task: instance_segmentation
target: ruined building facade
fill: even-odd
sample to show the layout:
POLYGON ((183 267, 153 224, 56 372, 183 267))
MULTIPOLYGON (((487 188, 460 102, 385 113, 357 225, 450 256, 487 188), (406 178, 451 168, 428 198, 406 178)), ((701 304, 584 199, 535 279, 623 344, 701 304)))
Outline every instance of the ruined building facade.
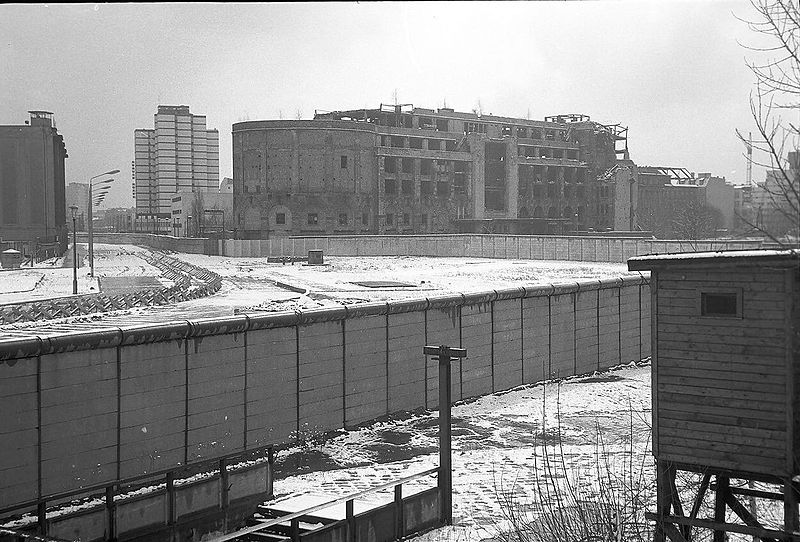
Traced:
POLYGON ((469 232, 550 233, 613 229, 634 230, 635 183, 627 151, 626 128, 596 123, 583 114, 548 117, 543 121, 456 112, 448 107, 435 110, 392 105, 371 109, 317 113, 313 120, 244 121, 233 125, 234 233, 239 238, 266 238, 278 235, 469 232))

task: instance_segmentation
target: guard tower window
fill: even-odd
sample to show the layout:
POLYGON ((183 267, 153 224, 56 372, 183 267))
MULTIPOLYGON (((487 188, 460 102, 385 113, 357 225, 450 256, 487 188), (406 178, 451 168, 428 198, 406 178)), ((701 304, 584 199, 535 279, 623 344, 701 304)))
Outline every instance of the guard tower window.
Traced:
POLYGON ((741 292, 737 291, 729 292, 700 292, 700 316, 737 318, 741 317, 741 292))

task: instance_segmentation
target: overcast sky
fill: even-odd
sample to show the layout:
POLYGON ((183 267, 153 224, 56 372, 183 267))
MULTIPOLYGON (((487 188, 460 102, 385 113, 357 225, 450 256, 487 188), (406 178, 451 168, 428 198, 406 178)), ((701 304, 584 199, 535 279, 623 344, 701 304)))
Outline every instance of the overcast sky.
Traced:
POLYGON ((315 111, 370 107, 394 102, 395 91, 400 102, 431 108, 446 106, 469 112, 480 103, 484 113, 541 119, 550 114, 583 113, 598 121, 628 125, 631 157, 637 164, 677 166, 722 176, 740 184, 746 180, 746 163, 735 130, 752 130, 748 98, 754 83, 740 43, 753 43, 755 38, 740 18, 753 18, 749 1, 681 2, 600 2, 427 3, 159 4, 0 5, 0 124, 22 124, 31 109, 51 110, 68 149, 67 182, 85 182, 91 176, 113 168, 122 170, 104 206, 132 206, 130 166, 135 128, 152 128, 157 105, 187 105, 220 132, 220 177, 232 176, 231 123, 245 120, 311 118, 315 111))

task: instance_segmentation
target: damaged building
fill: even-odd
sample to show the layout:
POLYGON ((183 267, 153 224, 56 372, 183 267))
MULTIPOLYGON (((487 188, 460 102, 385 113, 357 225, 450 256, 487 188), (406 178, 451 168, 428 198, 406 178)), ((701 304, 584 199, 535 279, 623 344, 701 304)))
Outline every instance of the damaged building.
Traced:
POLYGON ((378 108, 316 113, 313 120, 279 120, 239 122, 233 125, 234 225, 236 237, 256 239, 282 235, 476 232, 493 233, 567 233, 592 230, 634 230, 635 172, 628 156, 626 127, 597 123, 584 114, 546 117, 544 121, 457 112, 450 108, 426 109, 405 105, 382 105, 378 108))

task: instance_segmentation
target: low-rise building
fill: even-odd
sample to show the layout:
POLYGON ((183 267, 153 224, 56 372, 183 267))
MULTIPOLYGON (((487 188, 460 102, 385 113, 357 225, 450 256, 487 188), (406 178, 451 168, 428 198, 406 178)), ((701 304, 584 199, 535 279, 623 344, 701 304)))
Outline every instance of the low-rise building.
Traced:
POLYGON ((644 230, 652 231, 655 236, 661 238, 694 239, 714 237, 731 231, 734 226, 734 187, 722 177, 716 177, 708 173, 696 175, 681 167, 637 166, 638 202, 636 213, 637 225, 644 230))

